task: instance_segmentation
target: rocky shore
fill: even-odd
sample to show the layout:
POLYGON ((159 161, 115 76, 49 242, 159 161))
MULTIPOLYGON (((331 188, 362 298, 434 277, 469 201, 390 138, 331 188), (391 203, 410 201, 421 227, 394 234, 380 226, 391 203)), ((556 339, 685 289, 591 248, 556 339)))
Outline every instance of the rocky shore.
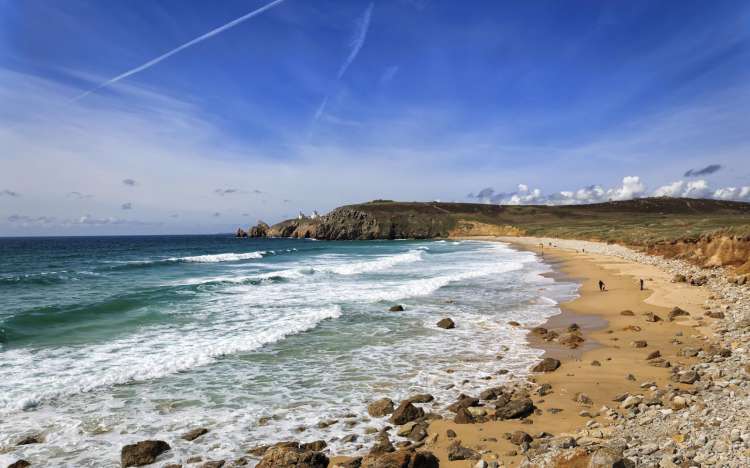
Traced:
MULTIPOLYGON (((368 405, 368 415, 346 415, 356 419, 386 421, 382 429, 353 425, 347 438, 375 441, 364 443, 356 456, 329 453, 327 441, 292 441, 246 448, 246 456, 231 460, 210 460, 199 456, 176 462, 166 461, 171 448, 168 441, 147 440, 122 447, 121 466, 203 467, 207 468, 240 466, 318 468, 328 467, 351 468, 490 467, 511 466, 534 467, 750 467, 750 287, 738 283, 723 268, 702 269, 678 260, 667 260, 615 245, 571 240, 504 238, 527 250, 543 244, 546 258, 581 267, 573 273, 584 281, 578 307, 564 307, 563 315, 529 331, 529 341, 547 352, 526 378, 508 380, 500 368, 495 376, 476 376, 487 383, 484 391, 475 395, 461 393, 461 383, 455 384, 455 401, 437 401, 429 394, 417 394, 399 402, 380 395, 368 405), (638 296, 627 287, 636 279, 620 271, 625 262, 633 268, 644 265, 649 285, 659 283, 662 306, 650 306, 651 291, 638 296), (611 291, 610 296, 597 296, 590 288, 594 277, 604 279, 611 291), (610 310, 612 304, 632 295, 631 309, 610 310), (662 279, 655 278, 655 271, 662 272, 662 279), (604 320, 593 318, 604 313, 604 320)), ((174 437, 198 444, 210 428, 199 427, 174 437)), ((444 317, 436 324, 448 330, 462 325, 444 317)), ((31 435, 18 444, 44 443, 41 437, 31 435)), ((9 466, 16 468, 32 465, 22 459, 9 466)), ((508 322, 509 327, 524 327, 522 323, 508 322)))

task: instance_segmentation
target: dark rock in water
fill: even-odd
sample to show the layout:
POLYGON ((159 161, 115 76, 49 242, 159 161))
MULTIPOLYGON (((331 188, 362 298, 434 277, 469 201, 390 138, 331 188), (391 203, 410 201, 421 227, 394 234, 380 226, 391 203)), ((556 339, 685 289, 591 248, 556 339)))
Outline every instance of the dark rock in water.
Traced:
POLYGON ((318 440, 316 441, 300 444, 300 448, 304 450, 317 451, 322 451, 327 447, 327 443, 323 440, 318 440))
POLYGON ((197 428, 189 431, 185 433, 181 436, 181 438, 187 441, 192 441, 203 435, 204 435, 210 431, 206 428, 197 428))
POLYGON ((121 463, 122 467, 137 466, 147 465, 155 462, 157 457, 163 453, 171 449, 169 444, 160 440, 148 440, 124 446, 121 450, 121 463))
POLYGON ((402 425, 420 418, 424 417, 424 410, 415 406, 409 401, 405 399, 393 413, 390 419, 390 422, 397 425, 402 425))
POLYGON ((360 468, 362 465, 363 458, 361 457, 357 457, 343 462, 338 462, 336 466, 342 468, 360 468))
POLYGON ((527 398, 510 401, 502 407, 497 408, 495 415, 497 419, 519 419, 531 415, 534 411, 535 407, 532 401, 527 398))
POLYGON ((499 396, 503 395, 507 392, 504 387, 494 387, 485 390, 481 392, 479 396, 481 400, 496 400, 499 396))
POLYGON ((226 461, 224 460, 218 460, 216 461, 210 461, 206 462, 201 465, 201 468, 221 468, 225 465, 226 461))
POLYGON ((383 417, 394 412, 394 402, 388 398, 384 398, 375 401, 369 404, 367 408, 369 415, 373 417, 383 417))
POLYGON ((448 451, 448 457, 449 461, 466 460, 479 460, 481 457, 479 453, 471 449, 462 446, 459 441, 455 441, 449 446, 448 451))
POLYGON ((389 311, 393 312, 397 312, 404 311, 404 307, 401 305, 394 305, 389 308, 389 311))
POLYGON ((269 225, 263 222, 259 222, 257 225, 251 228, 248 233, 248 236, 253 238, 264 237, 268 236, 270 228, 269 225))
POLYGON ((690 314, 686 311, 678 307, 674 307, 669 313, 668 315, 668 319, 669 321, 673 321, 676 317, 685 316, 690 316, 690 314))
POLYGON ((547 334, 548 332, 548 330, 546 328, 542 327, 535 327, 531 329, 531 333, 535 335, 543 336, 547 334))
POLYGON ((19 446, 44 443, 43 442, 43 436, 39 434, 35 434, 33 435, 29 435, 24 437, 17 442, 16 445, 19 446))
POLYGON ((444 329, 451 329, 455 328, 455 323, 452 319, 448 318, 444 318, 437 322, 437 326, 444 329))
POLYGON ((297 442, 283 442, 273 446, 268 449, 256 468, 327 468, 329 461, 328 457, 322 453, 303 449, 297 442))
POLYGON ((248 237, 248 233, 241 228, 238 228, 236 232, 235 237, 239 238, 243 238, 248 237))
POLYGON ((351 443, 356 441, 358 437, 356 434, 350 434, 346 436, 344 436, 341 440, 342 442, 347 443, 351 443))
POLYGON ((31 466, 31 463, 25 460, 21 459, 7 466, 9 467, 6 468, 25 468, 31 466))
POLYGON ((418 394, 410 397, 407 400, 413 403, 428 403, 433 401, 434 397, 430 394, 418 394))
POLYGON ((383 432, 378 437, 375 443, 370 450, 369 454, 373 456, 381 455, 386 453, 390 453, 396 451, 387 434, 388 433, 383 432))
POLYGON ((559 368, 560 364, 561 364, 559 360, 552 358, 545 358, 531 369, 534 372, 550 372, 554 371, 559 368))
POLYGON ((515 321, 510 321, 509 320, 508 325, 515 327, 519 327, 521 324, 519 322, 515 321))
POLYGON ((257 457, 262 457, 265 453, 270 447, 269 445, 260 445, 262 446, 258 446, 248 449, 247 452, 248 453, 257 457))

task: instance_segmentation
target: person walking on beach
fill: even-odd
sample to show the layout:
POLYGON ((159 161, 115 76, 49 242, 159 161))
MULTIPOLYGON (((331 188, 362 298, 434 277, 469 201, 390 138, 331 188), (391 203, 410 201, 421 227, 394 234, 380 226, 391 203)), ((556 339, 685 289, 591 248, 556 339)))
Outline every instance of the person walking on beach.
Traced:
POLYGON ((598 283, 599 287, 599 290, 602 291, 606 291, 606 287, 605 283, 601 280, 600 279, 598 283))
POLYGON ((644 289, 644 280, 642 279, 640 279, 640 290, 643 291, 644 289))

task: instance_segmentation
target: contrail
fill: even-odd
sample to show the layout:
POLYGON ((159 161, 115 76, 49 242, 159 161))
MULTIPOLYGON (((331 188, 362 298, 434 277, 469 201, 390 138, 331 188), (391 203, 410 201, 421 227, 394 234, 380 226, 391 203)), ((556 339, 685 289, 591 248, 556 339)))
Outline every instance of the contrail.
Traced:
POLYGON ((152 67, 167 58, 216 35, 276 6, 286 0, 274 0, 266 5, 212 30, 200 36, 137 67, 123 73, 74 98, 72 101, 76 101, 83 98, 92 93, 130 76, 152 67))
MULTIPOLYGON (((342 65, 337 75, 336 84, 341 80, 349 67, 354 61, 362 48, 365 42, 368 33, 374 6, 374 3, 370 3, 358 22, 358 27, 351 44, 351 50, 345 61, 342 65)), ((314 116, 313 121, 317 121, 323 114, 327 105, 329 98, 327 93, 319 106, 314 116)))
POLYGON ((349 55, 339 71, 338 78, 341 79, 349 67, 356 58, 365 42, 369 27, 374 6, 374 3, 370 3, 359 22, 359 28, 352 42, 352 48, 349 55))

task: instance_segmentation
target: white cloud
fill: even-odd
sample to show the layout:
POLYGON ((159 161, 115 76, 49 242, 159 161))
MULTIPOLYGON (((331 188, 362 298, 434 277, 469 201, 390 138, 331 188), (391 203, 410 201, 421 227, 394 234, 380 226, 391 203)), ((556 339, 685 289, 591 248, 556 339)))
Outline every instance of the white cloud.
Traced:
POLYGON ((653 193, 654 196, 682 197, 689 198, 707 198, 711 196, 713 191, 711 190, 707 181, 700 179, 701 180, 689 181, 684 181, 680 180, 657 188, 653 193))
POLYGON ((715 191, 713 195, 713 198, 724 200, 750 201, 750 186, 744 186, 742 187, 730 187, 720 188, 715 191))

